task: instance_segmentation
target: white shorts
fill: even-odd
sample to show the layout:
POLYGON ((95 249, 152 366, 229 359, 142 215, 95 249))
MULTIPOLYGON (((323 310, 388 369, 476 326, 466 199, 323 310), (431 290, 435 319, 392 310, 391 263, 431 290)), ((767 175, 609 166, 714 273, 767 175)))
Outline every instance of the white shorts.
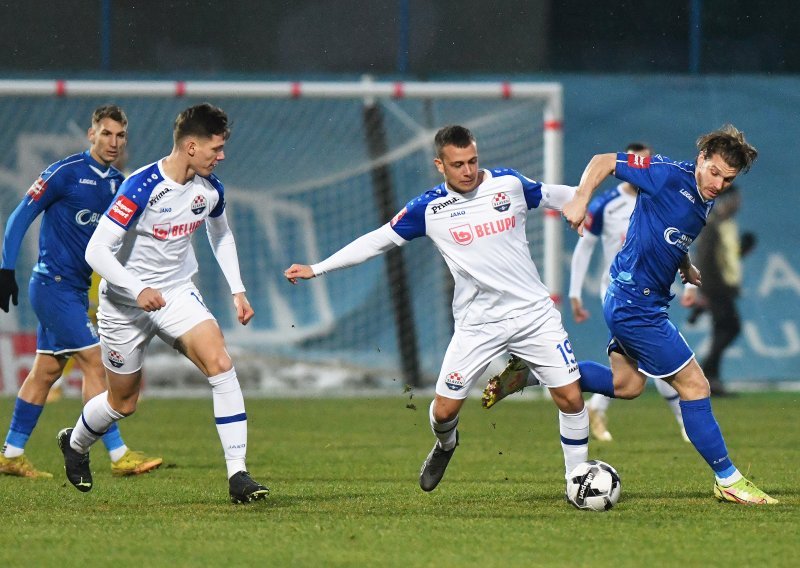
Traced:
POLYGON ((555 388, 567 385, 579 379, 578 365, 558 310, 552 306, 547 312, 523 315, 505 320, 473 326, 456 327, 453 337, 446 352, 436 386, 436 394, 450 399, 465 399, 475 380, 482 376, 491 361, 500 356, 510 352, 524 360, 535 376, 544 386, 555 388))
POLYGON ((157 335, 172 347, 178 338, 202 322, 215 319, 204 303, 201 295, 192 282, 175 287, 161 290, 166 306, 154 312, 146 312, 139 307, 111 301, 106 294, 101 293, 98 311, 98 326, 103 364, 111 371, 122 374, 134 373, 142 368, 145 351, 153 337, 157 335))

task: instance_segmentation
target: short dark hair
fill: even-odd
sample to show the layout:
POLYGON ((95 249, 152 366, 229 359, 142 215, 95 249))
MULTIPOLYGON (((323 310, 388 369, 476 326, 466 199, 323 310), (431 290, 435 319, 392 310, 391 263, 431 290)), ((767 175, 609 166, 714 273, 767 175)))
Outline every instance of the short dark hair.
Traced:
POLYGON ((203 103, 188 108, 181 112, 177 117, 174 124, 173 137, 176 144, 188 136, 195 136, 203 138, 210 138, 215 135, 221 135, 225 141, 230 137, 230 128, 227 115, 223 110, 209 103, 203 103))
POLYGON ((92 124, 95 125, 105 118, 109 118, 125 126, 128 122, 127 116, 120 106, 112 104, 108 104, 99 107, 94 110, 92 116, 92 124))
POLYGON ((637 142, 631 142, 625 147, 625 152, 640 152, 647 151, 652 154, 653 152, 652 148, 647 144, 643 142, 637 142))
POLYGON ((434 142, 437 156, 441 158, 443 146, 452 145, 461 148, 466 148, 475 142, 475 138, 468 128, 458 125, 449 125, 440 129, 435 135, 434 142))
POLYGON ((700 152, 707 158, 716 154, 720 155, 729 166, 743 173, 748 171, 759 154, 753 146, 746 142, 744 134, 731 124, 727 124, 719 129, 699 137, 696 144, 700 152))

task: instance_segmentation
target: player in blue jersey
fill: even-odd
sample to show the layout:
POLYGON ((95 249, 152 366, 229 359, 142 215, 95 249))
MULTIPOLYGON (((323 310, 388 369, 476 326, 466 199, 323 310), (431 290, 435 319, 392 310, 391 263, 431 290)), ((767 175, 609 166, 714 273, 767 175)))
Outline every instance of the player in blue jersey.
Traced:
POLYGON ((419 237, 428 236, 445 259, 456 283, 452 302, 455 330, 443 360, 429 412, 430 425, 436 440, 421 469, 418 483, 424 492, 436 489, 459 443, 459 413, 472 386, 493 359, 507 351, 518 356, 548 389, 559 411, 559 430, 566 475, 588 457, 588 419, 578 382, 578 366, 561 318, 531 258, 525 233, 528 210, 544 207, 557 210, 574 195, 574 187, 538 183, 509 168, 479 169, 476 139, 468 129, 455 125, 441 128, 434 137, 437 154, 433 162, 445 181, 410 201, 391 221, 359 238, 321 262, 313 265, 293 264, 284 273, 291 283, 357 264, 419 237))
MULTIPOLYGON (((18 289, 15 277, 15 269, 23 237, 34 219, 43 213, 39 237, 39 257, 29 284, 30 301, 39 321, 37 333, 37 351, 32 368, 19 391, 0 463, 0 473, 31 478, 51 478, 51 474, 36 469, 24 454, 24 448, 37 423, 51 387, 61 375, 70 357, 77 361, 83 373, 83 397, 86 401, 105 390, 105 375, 100 356, 99 339, 87 313, 89 306, 88 294, 92 272, 84 257, 86 247, 104 210, 108 207, 123 179, 122 174, 111 165, 124 150, 127 140, 127 119, 122 109, 114 105, 105 105, 94 110, 88 136, 91 145, 88 151, 70 156, 49 166, 33 184, 8 220, 5 228, 0 275, 0 309, 9 312, 9 299, 17 306, 18 289)), ((116 426, 104 433, 103 439, 110 456, 112 472, 117 475, 131 475, 147 472, 161 465, 162 460, 128 449, 116 426)))
MULTIPOLYGON (((584 237, 578 240, 573 253, 570 273, 569 298, 575 323, 582 323, 591 316, 582 303, 582 288, 594 248, 599 240, 602 244, 602 275, 600 283, 600 299, 603 300, 610 281, 609 271, 614 258, 623 245, 639 191, 634 185, 624 181, 594 197, 588 206, 584 237)), ((527 371, 527 366, 520 371, 519 358, 512 357, 502 372, 490 378, 484 390, 482 401, 484 407, 488 409, 507 396, 524 388, 538 383, 527 371)), ((590 431, 594 438, 600 441, 613 441, 607 426, 607 411, 611 399, 601 394, 594 394, 587 404, 590 422, 590 431)), ((681 417, 678 393, 668 384, 661 380, 654 380, 655 386, 669 406, 679 425, 684 438, 688 443, 681 417)), ((648 145, 633 141, 626 147, 625 152, 645 157, 651 156, 652 152, 648 145)))
POLYGON ((172 153, 158 161, 140 168, 128 177, 110 206, 100 217, 98 226, 86 248, 86 259, 103 278, 100 286, 98 320, 102 354, 108 380, 108 390, 88 400, 74 428, 61 429, 57 440, 64 456, 66 477, 79 491, 88 492, 93 486, 88 450, 104 431, 136 410, 146 349, 156 334, 194 363, 208 379, 212 392, 214 416, 226 464, 230 498, 235 504, 264 499, 270 490, 251 478, 246 470, 247 420, 241 387, 222 332, 191 279, 199 268, 191 242, 193 233, 205 225, 211 248, 231 289, 231 298, 239 322, 245 326, 254 315, 242 283, 235 240, 226 216, 223 184, 212 172, 225 157, 224 146, 230 134, 227 115, 220 109, 206 103, 184 109, 174 122, 172 153))
POLYGON ((746 142, 744 135, 731 124, 702 136, 697 141, 698 154, 695 162, 677 162, 662 156, 644 157, 623 153, 594 155, 583 173, 575 198, 563 208, 564 218, 582 235, 590 195, 607 176, 612 175, 639 188, 639 194, 624 246, 615 258, 610 272, 611 280, 604 302, 604 315, 611 334, 608 349, 610 368, 591 362, 580 363, 582 390, 630 400, 642 394, 647 376, 666 380, 678 391, 686 433, 692 443, 715 473, 714 496, 721 501, 749 504, 770 504, 778 502, 746 479, 732 463, 720 429, 711 409, 709 384, 691 349, 668 317, 667 308, 673 296, 669 290, 678 271, 684 282, 701 285, 701 275, 690 259, 689 248, 705 225, 716 198, 730 187, 737 175, 748 171, 757 155, 756 149, 746 142))

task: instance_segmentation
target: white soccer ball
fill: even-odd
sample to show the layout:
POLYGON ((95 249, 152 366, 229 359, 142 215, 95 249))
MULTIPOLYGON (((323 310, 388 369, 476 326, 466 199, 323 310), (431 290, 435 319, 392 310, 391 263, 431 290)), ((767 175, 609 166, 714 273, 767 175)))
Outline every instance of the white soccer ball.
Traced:
POLYGON ((567 478, 567 500, 578 509, 603 512, 610 509, 618 502, 621 491, 621 482, 618 472, 610 465, 600 460, 592 460, 582 463, 575 467, 567 478))

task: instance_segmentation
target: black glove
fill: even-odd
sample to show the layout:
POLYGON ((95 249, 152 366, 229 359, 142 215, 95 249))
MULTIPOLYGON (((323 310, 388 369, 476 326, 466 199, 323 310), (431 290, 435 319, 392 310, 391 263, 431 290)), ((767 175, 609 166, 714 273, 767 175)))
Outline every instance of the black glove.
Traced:
POLYGON ((7 313, 9 312, 9 298, 12 301, 14 306, 18 306, 18 287, 15 278, 15 270, 11 269, 0 269, 0 309, 7 313))

